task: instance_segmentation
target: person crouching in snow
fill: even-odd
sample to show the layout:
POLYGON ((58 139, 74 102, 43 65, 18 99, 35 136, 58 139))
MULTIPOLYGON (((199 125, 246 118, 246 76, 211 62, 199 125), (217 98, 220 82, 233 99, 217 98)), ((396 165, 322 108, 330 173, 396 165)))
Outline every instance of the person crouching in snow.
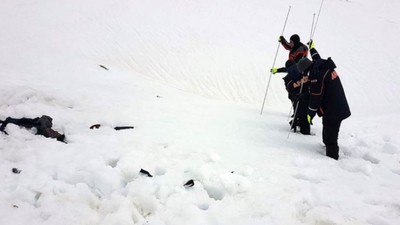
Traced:
POLYGON ((310 41, 309 46, 311 55, 313 60, 312 62, 307 58, 301 59, 297 64, 298 70, 303 74, 308 73, 310 82, 310 96, 307 119, 310 124, 312 124, 312 120, 317 113, 322 119, 323 127, 322 136, 323 142, 326 147, 326 155, 338 161, 339 155, 338 136, 341 123, 344 119, 348 118, 351 114, 342 84, 336 71, 335 70, 336 66, 330 57, 326 61, 320 57, 319 53, 315 50, 313 41, 310 41))

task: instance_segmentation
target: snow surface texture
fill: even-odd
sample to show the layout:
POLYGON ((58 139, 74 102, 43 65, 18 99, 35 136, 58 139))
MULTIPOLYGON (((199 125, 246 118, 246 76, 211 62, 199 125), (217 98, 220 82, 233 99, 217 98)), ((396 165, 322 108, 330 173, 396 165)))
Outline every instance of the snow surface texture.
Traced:
MULTIPOLYGON (((293 6, 284 35, 299 34, 306 43, 309 37, 313 13, 318 13, 320 0, 289 1, 185 0, 55 1, 1 0, 0 5, 0 119, 50 115, 53 119, 54 129, 66 134, 68 144, 34 135, 34 131, 8 125, 6 130, 10 135, 0 134, 0 225, 44 224, 70 225, 83 224, 119 225, 124 224, 178 225, 197 224, 243 225, 252 224, 366 224, 383 225, 400 223, 400 135, 399 131, 400 87, 397 62, 400 57, 400 17, 400 2, 392 0, 325 0, 314 39, 316 47, 323 57, 332 57, 336 63, 353 115, 342 123, 340 137, 340 161, 335 161, 324 156, 320 119, 315 118, 312 130, 317 136, 288 135, 288 116, 290 107, 280 74, 272 76, 263 116, 260 110, 274 56, 288 7, 293 6), (133 125, 136 129, 115 131, 113 126, 133 125), (101 123, 100 129, 90 130, 90 125, 101 123), (195 186, 184 187, 185 182, 192 179, 195 186), (138 172, 142 169, 149 171, 153 178, 138 172), (11 168, 17 168, 21 173, 13 173, 11 168)), ((283 66, 288 53, 281 48, 275 66, 283 66)))

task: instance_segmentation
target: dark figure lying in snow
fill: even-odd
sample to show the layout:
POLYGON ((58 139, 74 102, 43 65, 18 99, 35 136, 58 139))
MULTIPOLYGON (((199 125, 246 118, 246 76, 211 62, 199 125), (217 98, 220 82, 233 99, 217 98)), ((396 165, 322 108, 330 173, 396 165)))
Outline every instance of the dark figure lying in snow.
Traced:
POLYGON ((3 121, 0 120, 0 124, 1 122, 2 124, 0 127, 0 131, 8 135, 5 129, 8 123, 16 124, 16 125, 30 129, 35 127, 37 131, 36 135, 42 135, 48 138, 54 138, 58 140, 59 141, 66 143, 65 139, 65 135, 58 132, 52 129, 52 118, 46 115, 42 115, 41 118, 37 117, 33 119, 29 118, 21 118, 19 119, 8 117, 3 121))

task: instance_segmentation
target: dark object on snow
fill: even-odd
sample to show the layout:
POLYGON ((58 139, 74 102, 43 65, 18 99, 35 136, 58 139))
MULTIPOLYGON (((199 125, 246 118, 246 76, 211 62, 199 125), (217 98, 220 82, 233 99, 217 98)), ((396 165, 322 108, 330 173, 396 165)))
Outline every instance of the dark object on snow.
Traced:
POLYGON ((90 129, 92 129, 96 128, 96 129, 100 128, 101 125, 99 124, 95 124, 91 126, 90 125, 90 129))
MULTIPOLYGON (((118 126, 113 128, 116 130, 120 130, 129 129, 134 129, 134 127, 132 126, 118 126)), ((101 124, 95 124, 91 126, 90 125, 90 129, 94 129, 95 128, 97 129, 101 127, 101 124)))
POLYGON ((53 124, 52 123, 52 118, 46 115, 42 115, 41 118, 37 117, 33 119, 27 118, 23 118, 19 119, 8 117, 4 121, 0 121, 2 124, 0 127, 0 131, 1 131, 7 135, 9 134, 5 131, 5 129, 8 123, 16 124, 16 125, 30 129, 35 127, 37 131, 36 135, 42 135, 48 138, 54 138, 58 140, 59 141, 66 143, 65 140, 65 135, 58 132, 52 129, 51 128, 53 124))
POLYGON ((188 181, 183 185, 186 187, 190 187, 194 186, 194 182, 192 179, 188 181))
POLYGON ((129 129, 134 129, 134 127, 132 126, 118 126, 113 128, 116 130, 120 130, 129 129))
POLYGON ((16 168, 13 168, 12 171, 14 174, 19 174, 23 171, 16 168))
POLYGON ((14 205, 16 204, 12 205, 13 208, 19 208, 18 205, 14 205))
POLYGON ((100 67, 106 70, 110 70, 108 68, 103 65, 99 65, 100 67))
POLYGON ((149 177, 153 177, 149 172, 143 169, 141 169, 140 172, 141 173, 148 176, 149 177))

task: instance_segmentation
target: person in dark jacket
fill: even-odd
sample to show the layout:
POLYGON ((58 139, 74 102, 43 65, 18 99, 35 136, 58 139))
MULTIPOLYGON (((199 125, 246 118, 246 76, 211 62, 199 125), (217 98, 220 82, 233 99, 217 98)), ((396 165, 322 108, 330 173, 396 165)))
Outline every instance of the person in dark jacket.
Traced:
POLYGON ((299 35, 295 34, 290 37, 290 42, 289 42, 282 36, 280 36, 279 41, 285 49, 290 51, 289 54, 289 60, 294 60, 295 62, 299 62, 299 60, 305 57, 307 57, 308 51, 308 50, 307 46, 300 42, 300 38, 299 35))
POLYGON ((284 67, 277 69, 271 69, 275 71, 274 73, 280 73, 287 72, 287 75, 283 78, 285 85, 285 87, 288 93, 288 98, 291 100, 295 114, 293 119, 290 123, 292 129, 296 132, 297 125, 300 127, 300 133, 306 135, 310 135, 310 125, 307 120, 307 113, 309 97, 309 86, 308 77, 300 73, 297 68, 295 60, 287 60, 284 67))
POLYGON ((338 160, 339 156, 338 136, 341 123, 344 119, 348 118, 351 114, 350 110, 340 78, 335 70, 336 66, 330 57, 326 60, 322 59, 314 47, 314 43, 310 40, 310 52, 313 60, 312 62, 306 58, 301 59, 297 64, 297 66, 300 72, 309 74, 310 86, 310 97, 307 117, 310 124, 313 118, 316 114, 322 118, 323 128, 322 134, 323 142, 326 147, 326 155, 334 159, 338 160))

